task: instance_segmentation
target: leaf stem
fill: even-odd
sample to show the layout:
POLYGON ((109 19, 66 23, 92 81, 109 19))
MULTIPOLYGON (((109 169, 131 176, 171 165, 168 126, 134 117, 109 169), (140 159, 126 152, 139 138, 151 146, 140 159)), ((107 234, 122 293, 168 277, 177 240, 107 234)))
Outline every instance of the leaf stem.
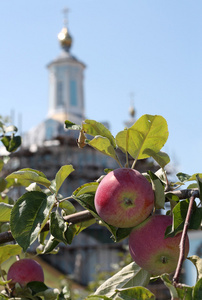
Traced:
POLYGON ((184 260, 185 246, 186 238, 189 226, 190 219, 194 202, 195 199, 198 195, 197 191, 193 191, 192 195, 190 198, 189 206, 188 209, 185 221, 184 226, 182 233, 180 244, 180 252, 177 267, 175 273, 173 277, 173 285, 176 286, 178 285, 179 281, 179 277, 182 269, 182 265, 184 260))
POLYGON ((134 169, 136 163, 138 159, 137 158, 139 157, 136 157, 136 158, 133 162, 131 169, 134 169))

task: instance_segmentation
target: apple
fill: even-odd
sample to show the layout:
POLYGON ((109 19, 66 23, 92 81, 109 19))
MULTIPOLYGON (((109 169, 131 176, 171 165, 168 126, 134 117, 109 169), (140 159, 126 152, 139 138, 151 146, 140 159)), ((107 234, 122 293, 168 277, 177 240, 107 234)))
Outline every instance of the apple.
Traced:
POLYGON ((147 179, 139 172, 136 170, 128 168, 118 168, 113 171, 109 172, 102 180, 99 185, 96 191, 94 201, 96 210, 101 219, 107 223, 113 226, 123 228, 133 227, 137 225, 146 219, 150 215, 153 210, 154 204, 154 193, 151 185, 147 179))
POLYGON ((22 287, 26 286, 27 283, 33 281, 39 281, 44 282, 44 275, 43 270, 40 264, 34 260, 25 258, 26 259, 21 259, 12 264, 8 271, 7 276, 7 280, 12 280, 9 284, 10 288, 14 287, 16 283, 19 283, 22 287))
MULTIPOLYGON (((160 275, 164 273, 171 273, 175 271, 178 261, 180 248, 179 247, 180 242, 182 233, 178 233, 176 236, 172 237, 165 238, 165 232, 167 227, 172 224, 172 217, 167 215, 153 215, 148 218, 143 222, 134 228, 131 232, 129 236, 129 247, 130 253, 134 261, 142 268, 148 271, 154 276, 160 275)), ((187 257, 189 250, 189 240, 187 236, 185 244, 185 258, 187 257)))

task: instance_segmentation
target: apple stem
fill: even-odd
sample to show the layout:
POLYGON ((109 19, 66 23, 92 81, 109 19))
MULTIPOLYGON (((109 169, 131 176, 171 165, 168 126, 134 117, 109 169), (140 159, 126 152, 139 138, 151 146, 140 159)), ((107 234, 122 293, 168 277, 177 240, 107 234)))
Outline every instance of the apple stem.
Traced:
POLYGON ((193 191, 192 195, 190 198, 189 205, 185 221, 182 233, 180 244, 180 252, 177 267, 175 273, 173 277, 173 285, 176 286, 177 286, 179 282, 179 278, 182 268, 182 266, 184 259, 185 246, 186 238, 189 226, 190 220, 191 215, 194 202, 195 198, 197 198, 198 194, 198 192, 197 191, 193 191))

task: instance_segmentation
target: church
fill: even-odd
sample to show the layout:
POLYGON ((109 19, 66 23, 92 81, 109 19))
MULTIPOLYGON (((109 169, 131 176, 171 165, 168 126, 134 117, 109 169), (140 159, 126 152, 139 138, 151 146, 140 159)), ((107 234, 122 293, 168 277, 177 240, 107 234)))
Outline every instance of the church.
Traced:
MULTIPOLYGON (((59 56, 49 63, 47 67, 49 74, 49 89, 48 110, 46 118, 34 128, 28 131, 23 137, 23 142, 21 148, 16 152, 10 155, 10 160, 6 166, 4 176, 23 168, 30 168, 38 170, 44 173, 49 180, 54 179, 57 172, 64 165, 72 164, 75 170, 65 181, 59 192, 65 197, 71 196, 72 192, 85 183, 94 181, 104 174, 104 168, 114 169, 118 167, 118 163, 111 158, 95 150, 89 146, 80 149, 77 144, 78 131, 66 131, 64 128, 64 122, 68 120, 79 125, 86 118, 85 113, 84 88, 84 72, 86 67, 84 63, 71 54, 72 37, 69 32, 66 19, 64 26, 57 36, 62 50, 59 56)), ((55 255, 43 255, 44 259, 79 283, 86 285, 94 279, 95 273, 105 271, 112 271, 112 265, 116 265, 120 260, 120 253, 126 253, 127 240, 119 243, 114 243, 110 237, 111 235, 105 227, 94 224, 75 237, 71 245, 65 245, 61 243, 59 252, 55 255)), ((148 169, 148 160, 143 160, 137 163, 137 168, 141 173, 148 169)), ((15 190, 14 198, 17 199, 23 194, 22 187, 15 190)), ((134 122, 134 116, 135 112, 133 108, 131 111, 131 118, 127 123, 134 122)), ((82 209, 77 203, 73 203, 79 211, 82 209)))

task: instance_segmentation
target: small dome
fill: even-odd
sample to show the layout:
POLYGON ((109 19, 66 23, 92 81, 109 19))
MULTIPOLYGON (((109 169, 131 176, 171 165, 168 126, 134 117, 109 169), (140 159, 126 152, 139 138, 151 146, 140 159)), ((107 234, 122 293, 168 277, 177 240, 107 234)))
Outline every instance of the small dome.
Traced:
POLYGON ((62 48, 66 51, 69 52, 69 50, 72 44, 72 38, 68 31, 69 30, 65 27, 63 27, 61 31, 58 35, 58 39, 60 43, 62 48))

